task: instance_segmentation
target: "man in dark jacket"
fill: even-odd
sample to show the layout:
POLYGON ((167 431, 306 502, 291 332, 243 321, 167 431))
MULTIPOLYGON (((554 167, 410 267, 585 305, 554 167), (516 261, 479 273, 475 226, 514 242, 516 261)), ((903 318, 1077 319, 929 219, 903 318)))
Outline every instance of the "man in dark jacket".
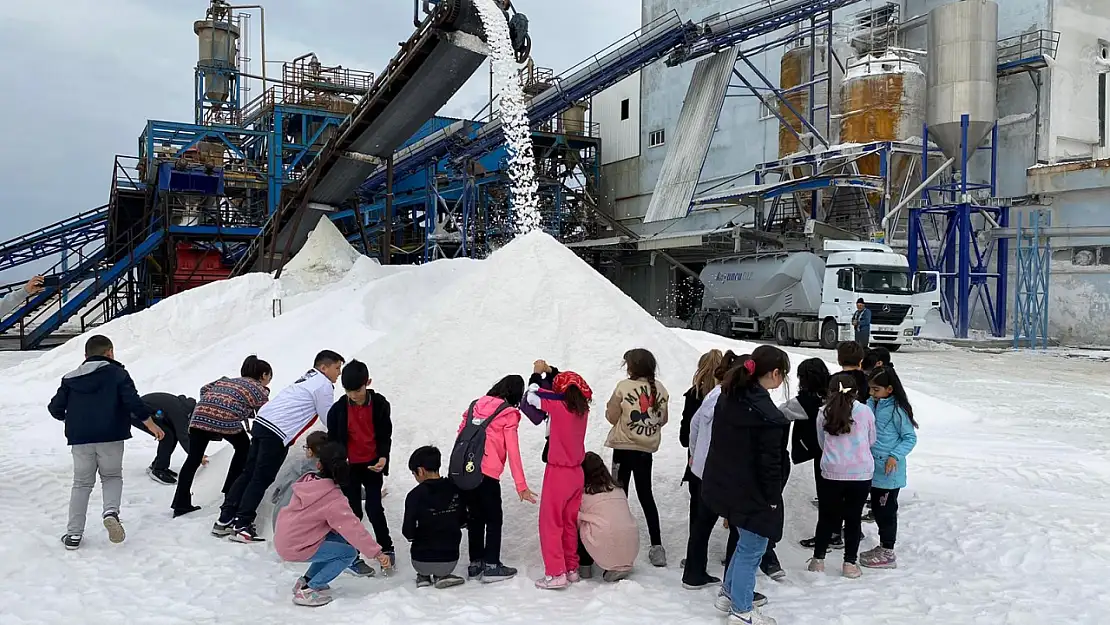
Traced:
MULTIPOLYGON (((359 519, 363 518, 363 490, 365 490, 365 510, 374 530, 375 538, 385 554, 395 561, 395 553, 381 499, 384 476, 388 475, 392 433, 391 408, 387 399, 369 388, 371 382, 367 366, 356 359, 343 367, 341 379, 346 394, 333 405, 326 416, 329 439, 342 445, 347 449, 350 475, 345 491, 354 512, 359 519)), ((360 558, 352 567, 361 565, 355 573, 365 574, 368 567, 360 558)))
POLYGON ((68 550, 79 549, 85 527, 88 503, 97 473, 101 476, 103 494, 103 522, 112 543, 124 541, 125 533, 119 519, 123 483, 122 472, 124 441, 130 438, 132 425, 142 424, 160 441, 163 437, 162 429, 151 419, 152 411, 143 403, 128 372, 114 358, 114 348, 109 338, 98 335, 87 340, 85 347, 85 362, 75 370, 63 376, 59 389, 47 407, 52 417, 65 423, 65 432, 74 460, 74 480, 70 498, 68 527, 62 541, 68 550))
MULTIPOLYGON (((174 395, 169 393, 157 392, 143 395, 141 400, 154 415, 154 421, 164 431, 164 436, 159 442, 155 459, 146 472, 152 479, 160 484, 172 485, 177 483, 177 473, 169 469, 170 462, 175 446, 180 445, 187 455, 189 451, 188 427, 192 413, 196 406, 196 400, 183 395, 174 395)), ((140 427, 144 431, 151 433, 144 427, 140 427)))

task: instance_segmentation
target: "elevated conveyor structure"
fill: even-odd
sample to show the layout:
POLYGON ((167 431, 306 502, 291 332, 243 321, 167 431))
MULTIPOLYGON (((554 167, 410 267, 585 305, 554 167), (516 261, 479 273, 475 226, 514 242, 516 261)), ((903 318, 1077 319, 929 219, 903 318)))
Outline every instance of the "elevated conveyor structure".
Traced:
POLYGON ((107 227, 108 206, 106 205, 82 213, 4 242, 0 243, 0 272, 33 261, 52 256, 66 250, 76 249, 104 237, 107 227))
POLYGON ((486 59, 482 22, 472 0, 445 0, 437 4, 377 79, 370 90, 309 167, 302 182, 288 191, 280 206, 235 268, 236 275, 249 269, 269 270, 273 264, 280 269, 284 258, 297 249, 317 221, 309 213, 321 214, 332 211, 349 198, 370 174, 445 104, 474 73, 486 59))

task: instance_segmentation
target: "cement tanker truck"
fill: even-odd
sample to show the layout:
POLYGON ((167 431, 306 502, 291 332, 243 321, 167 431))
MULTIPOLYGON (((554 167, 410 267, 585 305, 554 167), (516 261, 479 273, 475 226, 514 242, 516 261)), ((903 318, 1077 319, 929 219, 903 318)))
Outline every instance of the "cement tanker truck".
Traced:
POLYGON ((833 348, 841 341, 855 339, 852 322, 857 300, 862 298, 872 314, 871 343, 883 345, 893 350, 912 342, 924 323, 927 312, 940 306, 939 277, 934 271, 911 275, 906 257, 881 244, 851 241, 824 241, 824 255, 806 251, 760 253, 710 261, 700 274, 704 289, 701 309, 691 318, 690 327, 732 337, 774 338, 779 345, 796 345, 802 341, 819 342, 824 348, 833 348))

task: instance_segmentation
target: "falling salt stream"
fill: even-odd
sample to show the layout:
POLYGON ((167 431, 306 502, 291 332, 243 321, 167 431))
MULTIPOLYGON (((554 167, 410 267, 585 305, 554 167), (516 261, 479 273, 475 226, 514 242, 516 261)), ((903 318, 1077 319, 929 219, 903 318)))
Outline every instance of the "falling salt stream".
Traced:
POLYGON ((517 233, 523 234, 540 229, 541 223, 537 194, 538 186, 536 180, 531 132, 526 103, 514 51, 511 42, 506 14, 491 0, 474 0, 485 29, 487 42, 491 51, 491 58, 496 88, 500 95, 498 115, 501 119, 508 146, 509 158, 509 172, 512 194, 512 205, 517 233))

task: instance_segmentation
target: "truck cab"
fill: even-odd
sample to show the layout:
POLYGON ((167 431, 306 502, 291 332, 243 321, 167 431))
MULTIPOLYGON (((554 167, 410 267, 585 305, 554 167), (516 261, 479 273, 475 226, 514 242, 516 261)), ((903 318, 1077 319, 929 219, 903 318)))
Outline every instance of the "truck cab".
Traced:
POLYGON ((832 343, 828 334, 835 323, 837 341, 855 340, 853 318, 857 310, 856 302, 862 299, 866 308, 871 311, 871 327, 870 342, 896 349, 902 345, 911 343, 915 337, 914 280, 909 270, 908 259, 885 245, 836 241, 826 241, 825 250, 830 253, 827 257, 819 316, 822 320, 822 344, 832 343), (849 245, 856 249, 843 249, 849 245))

